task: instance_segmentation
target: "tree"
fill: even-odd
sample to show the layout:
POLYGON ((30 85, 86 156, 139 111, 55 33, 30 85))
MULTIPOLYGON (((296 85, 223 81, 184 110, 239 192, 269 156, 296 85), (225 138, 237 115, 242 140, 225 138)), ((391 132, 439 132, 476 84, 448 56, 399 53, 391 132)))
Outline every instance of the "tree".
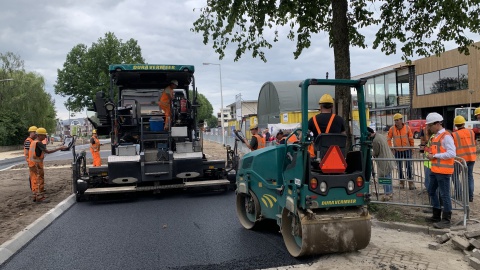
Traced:
POLYGON ((53 100, 50 94, 46 92, 44 84, 44 78, 36 73, 24 71, 24 62, 18 55, 8 52, 4 54, 0 53, 0 80, 9 79, 14 80, 0 82, 0 145, 15 145, 22 144, 27 134, 28 127, 33 125, 46 128, 49 133, 54 133, 56 125, 56 114, 53 100))
MULTIPOLYGON (((459 51, 468 54, 473 42, 467 35, 466 30, 476 33, 480 32, 480 5, 478 1, 464 0, 415 1, 395 0, 386 1, 364 0, 349 1, 345 0, 284 0, 280 1, 270 0, 249 1, 237 0, 207 0, 207 7, 200 8, 201 16, 194 22, 192 31, 203 33, 204 45, 213 40, 213 48, 222 60, 230 43, 236 44, 235 62, 248 50, 252 52, 252 56, 266 60, 263 48, 272 49, 272 41, 267 40, 266 30, 273 29, 273 42, 279 41, 280 35, 279 27, 286 26, 290 28, 286 36, 289 40, 296 40, 295 60, 306 49, 310 47, 312 35, 326 31, 329 35, 329 44, 334 50, 335 79, 350 79, 350 46, 367 47, 365 36, 360 33, 358 29, 379 25, 373 44, 374 49, 380 48, 387 55, 397 53, 397 43, 401 44, 402 59, 407 61, 414 55, 427 56, 444 52, 444 42, 453 41, 459 46, 459 51)), ((335 91, 336 101, 340 102, 344 119, 350 119, 351 94, 349 88, 337 87, 335 91)))
POLYGON ((107 32, 103 38, 99 38, 97 42, 92 43, 90 48, 83 44, 79 44, 73 47, 67 56, 62 70, 57 70, 57 80, 54 86, 56 94, 69 97, 65 103, 65 105, 70 111, 77 112, 92 105, 96 93, 100 91, 104 91, 108 97, 110 84, 109 80, 108 67, 111 64, 124 64, 122 63, 137 64, 144 63, 145 61, 142 56, 141 49, 136 40, 130 39, 124 43, 111 32, 107 32))
MULTIPOLYGON (((197 110, 197 120, 201 120, 208 121, 212 115, 213 111, 213 108, 211 104, 208 100, 203 94, 199 93, 198 94, 197 99, 197 103, 200 105, 197 110)), ((189 90, 189 96, 193 98, 193 94, 191 90, 189 90)))

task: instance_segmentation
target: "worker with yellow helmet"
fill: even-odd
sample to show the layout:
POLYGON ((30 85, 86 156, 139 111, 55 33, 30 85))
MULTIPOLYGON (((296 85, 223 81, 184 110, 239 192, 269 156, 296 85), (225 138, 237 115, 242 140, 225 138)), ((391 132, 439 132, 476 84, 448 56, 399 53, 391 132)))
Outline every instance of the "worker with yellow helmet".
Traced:
MULTIPOLYGON (((415 185, 413 181, 412 166, 411 161, 403 161, 400 159, 412 159, 412 147, 414 147, 414 141, 413 134, 409 126, 403 123, 403 114, 397 113, 393 115, 394 125, 389 129, 387 137, 387 141, 390 147, 394 147, 393 149, 395 157, 398 160, 397 163, 399 174, 399 179, 405 179, 404 168, 406 168, 406 173, 409 180, 408 182, 410 191, 416 189, 415 185), (405 167, 403 167, 403 162, 406 162, 405 167)), ((405 188, 405 180, 400 180, 400 188, 405 188)))
POLYGON ((97 131, 95 128, 92 132, 92 136, 90 140, 90 151, 92 155, 93 161, 93 165, 94 167, 101 166, 101 162, 100 149, 101 145, 97 135, 97 131))
POLYGON ((258 126, 256 125, 252 125, 250 128, 251 134, 252 132, 252 137, 249 144, 244 138, 243 144, 244 142, 250 150, 253 151, 255 150, 264 148, 266 144, 265 138, 262 136, 258 134, 258 126))
POLYGON ((47 137, 47 132, 45 128, 40 127, 35 130, 37 138, 33 141, 30 144, 28 155, 28 164, 30 172, 30 176, 32 183, 33 201, 39 203, 45 203, 50 201, 45 197, 44 180, 44 166, 43 162, 45 153, 48 154, 53 153, 60 150, 67 149, 67 146, 62 146, 56 149, 52 150, 48 150, 45 144, 41 143, 47 137))
MULTIPOLYGON (((344 120, 342 117, 333 113, 333 105, 334 101, 332 96, 329 94, 325 94, 321 96, 319 101, 320 113, 309 119, 308 124, 308 128, 315 138, 320 134, 337 133, 346 134, 344 120)), ((312 144, 309 148, 309 152, 311 157, 315 157, 313 146, 312 144)))
MULTIPOLYGON (((28 129, 29 136, 25 139, 24 144, 24 153, 25 159, 28 165, 28 155, 31 142, 35 140, 36 138, 36 133, 37 127, 35 126, 30 126, 28 129)), ((29 175, 29 185, 31 190, 33 191, 32 184, 32 179, 29 175)))
POLYGON ((480 121, 480 107, 479 107, 475 109, 474 112, 475 118, 480 121))
MULTIPOLYGON (((453 138, 456 149, 456 155, 462 158, 466 161, 468 170, 468 187, 469 201, 473 203, 474 182, 473 173, 473 169, 475 164, 476 156, 476 146, 475 133, 470 129, 465 129, 465 123, 466 121, 464 117, 459 115, 454 118, 454 124, 457 130, 452 133, 453 138)), ((475 111, 475 115, 477 113, 478 107, 475 111)), ((462 192, 458 188, 457 191, 462 192)))

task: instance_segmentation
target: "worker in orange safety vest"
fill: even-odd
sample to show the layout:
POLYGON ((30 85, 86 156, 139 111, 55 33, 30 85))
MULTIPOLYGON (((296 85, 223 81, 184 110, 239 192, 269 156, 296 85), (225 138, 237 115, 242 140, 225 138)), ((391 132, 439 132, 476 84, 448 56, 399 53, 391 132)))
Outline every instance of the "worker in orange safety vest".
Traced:
POLYGON ((90 151, 92 155, 93 161, 93 165, 94 167, 101 166, 101 162, 100 149, 101 145, 97 135, 97 131, 95 128, 92 132, 92 136, 90 140, 90 151))
POLYGON ((252 137, 249 144, 246 140, 243 141, 247 146, 252 151, 264 148, 266 144, 265 139, 264 137, 258 134, 258 126, 255 125, 250 128, 251 134, 252 132, 252 137))
POLYGON ((426 121, 427 126, 433 134, 435 134, 431 141, 430 151, 426 158, 431 161, 431 165, 430 184, 428 189, 431 200, 433 215, 425 220, 432 222, 434 227, 441 229, 450 227, 451 221, 452 207, 450 191, 450 185, 451 177, 454 171, 454 159, 456 155, 456 149, 453 138, 449 132, 443 127, 443 117, 436 112, 427 114, 426 121), (439 193, 443 204, 443 212, 442 210, 437 193, 439 193))
POLYGON ((164 128, 165 130, 169 130, 171 121, 171 104, 174 94, 174 89, 179 86, 178 85, 178 81, 176 80, 172 80, 169 85, 165 88, 159 100, 158 104, 160 108, 164 111, 165 117, 165 123, 164 128))
POLYGON ((39 203, 45 203, 50 201, 45 197, 44 179, 44 166, 43 162, 45 153, 49 154, 61 150, 67 149, 67 146, 62 146, 56 149, 52 150, 48 150, 45 144, 41 142, 47 137, 47 133, 45 128, 37 128, 36 132, 37 138, 30 143, 28 159, 28 164, 30 172, 31 179, 35 179, 35 183, 32 187, 32 191, 34 195, 33 201, 39 203))
MULTIPOLYGON (((316 137, 320 134, 337 133, 346 134, 344 122, 344 119, 340 116, 333 114, 333 105, 334 101, 332 96, 328 94, 324 94, 319 100, 320 113, 316 115, 309 119, 308 124, 308 129, 312 132, 314 137, 313 142, 314 142, 316 137)), ((314 152, 314 148, 313 143, 309 146, 308 151, 312 158, 316 156, 314 152)))
MULTIPOLYGON (((28 165, 28 159, 30 146, 31 142, 35 140, 37 136, 36 135, 37 126, 32 126, 28 128, 29 136, 25 139, 24 144, 24 153, 25 159, 28 165)), ((33 191, 32 184, 36 184, 35 179, 32 179, 32 178, 29 173, 29 185, 31 190, 33 191)))
MULTIPOLYGON (((411 160, 407 160, 412 158, 412 148, 408 148, 414 146, 414 141, 413 134, 411 130, 407 125, 403 123, 403 117, 400 113, 396 113, 393 117, 394 121, 394 125, 389 129, 387 137, 388 146, 392 147, 392 142, 393 140, 394 153, 397 163, 399 175, 399 179, 405 179, 403 164, 405 162, 405 163, 407 178, 412 181, 408 181, 409 189, 412 190, 416 189, 415 185, 413 181, 412 167, 411 160), (404 161, 400 159, 408 159, 404 161)), ((400 188, 405 188, 405 180, 400 180, 400 188)))
POLYGON ((473 170, 476 158, 476 146, 475 133, 470 129, 465 129, 465 123, 466 121, 464 117, 459 115, 454 118, 454 124, 458 130, 452 133, 452 134, 456 148, 456 155, 461 158, 463 158, 466 162, 468 170, 468 187, 469 201, 473 203, 474 185, 473 170))

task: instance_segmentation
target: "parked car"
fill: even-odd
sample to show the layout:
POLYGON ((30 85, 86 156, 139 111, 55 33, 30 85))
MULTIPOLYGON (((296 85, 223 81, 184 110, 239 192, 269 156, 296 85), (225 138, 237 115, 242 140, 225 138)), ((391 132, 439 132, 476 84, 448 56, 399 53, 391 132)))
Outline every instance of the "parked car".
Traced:
POLYGON ((419 139, 420 137, 421 130, 426 126, 426 120, 420 119, 416 120, 407 120, 406 123, 410 128, 413 135, 415 139, 419 139))

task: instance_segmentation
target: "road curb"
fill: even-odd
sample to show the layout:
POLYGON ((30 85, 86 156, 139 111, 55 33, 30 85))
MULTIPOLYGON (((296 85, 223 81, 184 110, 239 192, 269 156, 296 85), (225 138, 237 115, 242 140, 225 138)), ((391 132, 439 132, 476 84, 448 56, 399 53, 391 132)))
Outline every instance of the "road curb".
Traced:
POLYGON ((57 218, 66 211, 76 202, 76 197, 74 193, 53 208, 25 228, 0 246, 0 266, 5 262, 18 251, 53 222, 57 218))
POLYGON ((383 228, 398 230, 410 232, 414 232, 418 233, 418 232, 430 235, 442 235, 449 232, 451 230, 447 229, 436 229, 432 227, 419 225, 395 222, 386 222, 375 220, 373 220, 372 223, 375 226, 383 228))

